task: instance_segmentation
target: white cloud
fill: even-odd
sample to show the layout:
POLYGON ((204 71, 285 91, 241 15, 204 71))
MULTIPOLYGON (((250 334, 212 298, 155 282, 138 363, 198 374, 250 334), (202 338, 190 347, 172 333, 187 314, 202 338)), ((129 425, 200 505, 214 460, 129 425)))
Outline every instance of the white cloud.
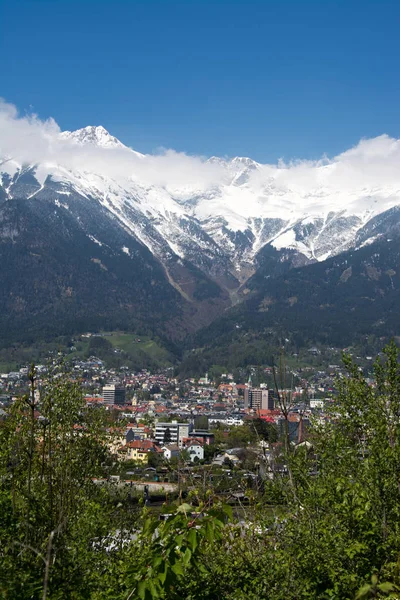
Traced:
MULTIPOLYGON (((166 149, 159 154, 140 156, 125 148, 106 149, 90 145, 79 145, 60 137, 60 128, 52 118, 41 120, 35 115, 19 115, 16 107, 0 99, 0 156, 13 158, 20 163, 34 163, 57 164, 70 169, 104 174, 113 178, 134 178, 146 185, 157 185, 184 192, 186 187, 203 191, 231 181, 233 176, 231 163, 217 160, 208 162, 204 157, 192 156, 166 149)), ((371 139, 363 139, 354 147, 331 159, 324 157, 317 161, 297 161, 286 163, 280 161, 275 165, 258 165, 257 169, 249 172, 249 183, 259 195, 267 194, 270 188, 275 193, 289 193, 298 194, 302 202, 311 194, 314 198, 324 194, 325 189, 331 193, 346 194, 354 190, 370 189, 393 186, 400 191, 400 141, 384 135, 371 139)))
POLYGON ((70 140, 60 137, 61 130, 52 118, 42 121, 35 115, 19 116, 14 106, 0 99, 0 156, 11 158, 20 163, 36 163, 57 164, 70 169, 98 173, 115 178, 133 177, 147 184, 178 187, 188 185, 195 185, 201 188, 210 187, 216 182, 223 180, 224 172, 220 165, 207 163, 204 158, 191 156, 171 150, 165 150, 156 155, 147 155, 143 157, 123 148, 108 149, 89 144, 79 145, 70 140))

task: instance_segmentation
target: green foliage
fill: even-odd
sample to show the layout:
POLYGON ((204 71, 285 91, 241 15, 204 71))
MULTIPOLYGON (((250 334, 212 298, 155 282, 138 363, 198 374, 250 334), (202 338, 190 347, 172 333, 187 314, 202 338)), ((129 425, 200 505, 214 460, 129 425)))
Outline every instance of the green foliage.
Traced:
POLYGON ((203 448, 204 448, 204 458, 206 462, 210 462, 219 451, 219 447, 215 444, 205 444, 203 448))
POLYGON ((209 424, 208 417, 204 415, 200 415, 195 417, 194 424, 194 429, 197 430, 208 430, 209 426, 209 424))
POLYGON ((297 268, 292 267, 289 250, 285 261, 281 260, 280 252, 267 245, 259 254, 257 271, 246 283, 246 294, 239 303, 194 335, 191 346, 197 348, 196 353, 190 351, 179 366, 183 375, 199 375, 199 368, 203 372, 216 363, 226 365, 229 370, 250 365, 272 365, 272 355, 277 355, 280 346, 284 343, 289 352, 296 353, 316 343, 339 347, 355 344, 363 349, 365 355, 374 355, 381 349, 382 342, 399 333, 400 325, 397 307, 399 303, 399 245, 397 241, 389 243, 385 239, 356 251, 349 251, 328 260, 297 268))
POLYGON ((172 600, 181 598, 182 588, 186 587, 186 577, 190 577, 193 572, 198 572, 201 576, 208 573, 202 562, 204 551, 210 551, 222 538, 227 518, 232 517, 229 507, 210 508, 200 507, 195 513, 189 504, 182 504, 171 517, 161 524, 153 518, 147 518, 144 523, 139 543, 142 549, 142 556, 139 564, 129 566, 127 572, 128 586, 132 585, 131 595, 145 600, 166 598, 172 600))
POLYGON ((276 427, 273 423, 269 423, 260 418, 250 419, 241 426, 217 427, 213 430, 214 434, 215 444, 219 446, 223 445, 227 448, 241 448, 259 443, 261 441, 267 441, 273 443, 277 441, 277 431, 276 427))
MULTIPOLYGON (((385 360, 375 365, 376 387, 369 386, 356 366, 344 356, 349 375, 340 382, 340 393, 329 421, 323 425, 314 424, 311 452, 289 450, 279 458, 286 466, 286 471, 277 471, 265 488, 265 499, 278 501, 283 512, 268 515, 260 504, 256 530, 263 532, 260 536, 251 529, 233 538, 223 536, 210 554, 205 547, 201 562, 207 574, 188 573, 186 579, 175 584, 184 598, 227 598, 232 599, 269 597, 274 600, 301 599, 340 599, 370 597, 396 596, 400 580, 397 570, 393 568, 400 554, 399 532, 400 528, 400 377, 396 346, 392 343, 385 351, 385 360)), ((246 432, 238 430, 237 440, 246 432)))
POLYGON ((100 586, 100 573, 103 563, 107 570, 110 561, 101 540, 106 539, 124 520, 115 508, 116 496, 111 497, 104 488, 95 485, 91 478, 104 475, 108 452, 103 411, 85 407, 79 385, 69 381, 67 373, 57 366, 40 391, 40 403, 36 399, 36 378, 34 368, 30 373, 31 393, 15 402, 8 417, 0 426, 0 558, 2 567, 0 571, 0 596, 6 598, 37 598, 48 595, 52 598, 83 597, 100 586), (40 419, 36 413, 40 408, 40 419))
POLYGON ((163 440, 164 445, 166 445, 170 444, 172 439, 171 432, 169 427, 168 426, 165 430, 163 440))
MULTIPOLYGON (((375 385, 370 384, 349 357, 344 357, 348 375, 339 381, 339 394, 326 421, 312 424, 309 448, 274 444, 270 462, 257 455, 267 475, 251 484, 234 467, 232 476, 225 468, 215 472, 209 467, 196 468, 197 479, 190 485, 181 463, 176 465, 180 491, 177 505, 162 509, 171 515, 161 522, 153 511, 146 508, 139 517, 133 510, 133 498, 118 486, 94 486, 92 476, 103 474, 107 459, 107 443, 102 412, 84 407, 78 388, 60 371, 44 386, 40 403, 42 421, 35 419, 35 372, 31 371, 31 394, 17 401, 0 427, 0 592, 3 598, 93 599, 190 600, 337 600, 400 597, 400 372, 397 347, 391 343, 375 366, 375 385), (221 497, 232 499, 232 489, 247 504, 235 504, 236 519, 225 506, 221 497), (181 504, 185 484, 188 503, 181 504)), ((262 422, 236 428, 230 443, 272 439, 273 432, 262 422)))
POLYGON ((158 453, 152 452, 148 454, 148 467, 156 468, 162 465, 164 460, 162 456, 161 457, 158 453))
POLYGON ((0 342, 0 366, 2 371, 16 370, 32 361, 36 364, 45 364, 50 356, 57 356, 60 351, 69 360, 79 359, 84 360, 92 356, 96 356, 104 361, 108 368, 119 368, 126 365, 133 370, 147 368, 152 370, 171 366, 179 356, 179 349, 167 340, 156 335, 151 337, 143 334, 123 332, 106 332, 101 335, 95 335, 88 339, 80 336, 51 336, 46 340, 37 339, 34 344, 21 343, 10 346, 7 342, 7 338, 3 338, 0 342))

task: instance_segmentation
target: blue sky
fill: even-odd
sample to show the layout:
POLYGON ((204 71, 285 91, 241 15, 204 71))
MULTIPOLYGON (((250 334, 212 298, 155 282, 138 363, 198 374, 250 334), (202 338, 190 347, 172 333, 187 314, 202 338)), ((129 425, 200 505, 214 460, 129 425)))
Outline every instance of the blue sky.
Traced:
POLYGON ((32 110, 42 118, 53 116, 63 130, 101 124, 124 142, 142 152, 151 152, 160 146, 199 155, 250 156, 262 162, 275 162, 280 158, 318 158, 324 153, 332 156, 356 144, 361 138, 387 134, 400 138, 400 3, 396 1, 267 0, 242 2, 220 0, 174 1, 28 0, 0 0, 0 47, 2 62, 0 96, 17 106, 21 113, 32 110))

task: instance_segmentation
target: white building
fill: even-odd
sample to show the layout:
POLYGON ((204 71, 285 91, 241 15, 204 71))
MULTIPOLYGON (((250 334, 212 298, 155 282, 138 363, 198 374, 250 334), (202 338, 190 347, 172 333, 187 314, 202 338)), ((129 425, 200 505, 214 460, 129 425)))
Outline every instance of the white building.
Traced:
POLYGON ((161 445, 168 444, 177 444, 181 449, 182 447, 183 439, 189 437, 189 434, 192 428, 191 424, 187 423, 178 423, 176 420, 171 422, 160 422, 156 424, 155 435, 155 439, 157 443, 161 445), (169 431, 169 434, 166 432, 169 431))
POLYGON ((219 423, 223 425, 230 426, 240 426, 244 424, 244 422, 243 418, 230 415, 214 415, 210 417, 208 417, 209 426, 214 425, 219 423))
POLYGON ((180 451, 179 447, 175 444, 168 444, 170 445, 163 446, 162 449, 165 459, 170 460, 173 458, 179 458, 180 452, 180 451))
POLYGON ((195 462, 196 458, 199 460, 203 460, 204 458, 204 449, 202 444, 199 440, 195 439, 185 442, 184 447, 189 453, 191 462, 195 462))
POLYGON ((323 409, 324 407, 324 401, 320 399, 311 399, 310 402, 310 408, 313 409, 323 409))

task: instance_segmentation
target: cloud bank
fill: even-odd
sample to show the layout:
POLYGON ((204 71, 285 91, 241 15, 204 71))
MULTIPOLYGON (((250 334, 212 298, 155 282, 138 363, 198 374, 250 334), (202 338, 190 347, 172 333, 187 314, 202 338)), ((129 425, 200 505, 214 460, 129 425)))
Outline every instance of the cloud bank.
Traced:
MULTIPOLYGON (((224 160, 208 160, 204 157, 192 156, 172 150, 165 150, 159 154, 141 156, 126 148, 107 149, 91 145, 79 145, 60 136, 61 131, 54 119, 41 120, 35 115, 19 115, 15 106, 0 99, 0 156, 13 159, 20 163, 56 165, 83 172, 100 173, 116 179, 132 178, 146 185, 155 185, 183 191, 187 187, 203 190, 230 183, 245 167, 244 163, 224 160)), ((362 140, 354 147, 332 158, 323 157, 317 161, 305 161, 299 160, 287 163, 281 161, 274 165, 261 165, 255 162, 247 171, 246 184, 265 189, 269 184, 279 190, 290 190, 303 196, 325 188, 343 193, 351 190, 370 189, 393 186, 400 191, 400 140, 384 135, 375 138, 362 140)))

